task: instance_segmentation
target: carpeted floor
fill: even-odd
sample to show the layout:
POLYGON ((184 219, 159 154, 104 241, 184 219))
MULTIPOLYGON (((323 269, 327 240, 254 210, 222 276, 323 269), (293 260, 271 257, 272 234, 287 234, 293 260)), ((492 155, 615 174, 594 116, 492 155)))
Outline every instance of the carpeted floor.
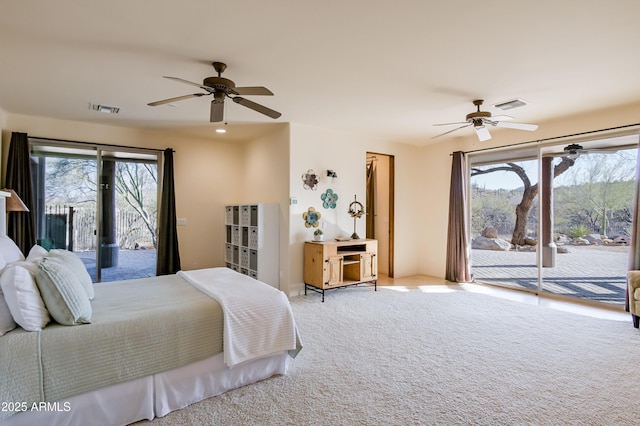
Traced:
POLYGON ((354 287, 328 293, 325 304, 315 295, 295 297, 291 301, 305 347, 292 364, 288 375, 269 379, 207 400, 141 425, 521 425, 640 425, 640 408, 636 402, 640 387, 640 372, 635 371, 640 359, 640 332, 629 323, 596 318, 444 287, 442 292, 402 291, 391 288, 354 287))

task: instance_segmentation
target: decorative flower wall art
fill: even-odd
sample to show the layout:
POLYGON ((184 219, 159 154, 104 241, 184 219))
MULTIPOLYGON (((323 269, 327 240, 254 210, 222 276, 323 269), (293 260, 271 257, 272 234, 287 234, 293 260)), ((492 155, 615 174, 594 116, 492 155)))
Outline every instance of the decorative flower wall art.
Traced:
POLYGON ((317 175, 314 170, 310 169, 306 172, 306 173, 302 175, 303 187, 308 190, 316 190, 317 188, 318 182, 317 175))
POLYGON ((321 194, 321 198, 323 201, 323 207, 326 209, 330 208, 335 209, 336 207, 336 203, 338 199, 338 194, 334 193, 332 189, 327 189, 326 193, 321 194))
POLYGON ((320 212, 317 212, 314 207, 309 207, 307 211, 302 214, 302 218, 304 219, 306 228, 312 228, 310 227, 318 228, 320 221, 321 216, 320 212))

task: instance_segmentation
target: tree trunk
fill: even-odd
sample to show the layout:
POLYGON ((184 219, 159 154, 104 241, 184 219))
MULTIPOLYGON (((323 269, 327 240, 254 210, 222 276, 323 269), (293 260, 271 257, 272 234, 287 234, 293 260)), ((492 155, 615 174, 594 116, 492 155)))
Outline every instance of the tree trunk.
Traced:
MULTIPOLYGON (((521 201, 516 208, 516 220, 513 234, 512 235, 511 243, 515 245, 524 245, 526 236, 527 219, 528 213, 531 207, 533 200, 538 195, 538 184, 532 185, 530 180, 523 168, 515 163, 510 162, 503 165, 486 169, 471 168, 471 176, 481 175, 498 171, 506 171, 516 173, 522 181, 524 185, 523 195, 521 201)), ((554 178, 563 173, 574 165, 575 161, 567 157, 563 157, 560 162, 554 168, 554 178)))
POLYGON ((516 207, 516 220, 514 230, 511 241, 512 244, 517 245, 525 245, 526 229, 528 221, 527 217, 533 200, 536 196, 538 192, 538 184, 525 188, 521 202, 516 207))

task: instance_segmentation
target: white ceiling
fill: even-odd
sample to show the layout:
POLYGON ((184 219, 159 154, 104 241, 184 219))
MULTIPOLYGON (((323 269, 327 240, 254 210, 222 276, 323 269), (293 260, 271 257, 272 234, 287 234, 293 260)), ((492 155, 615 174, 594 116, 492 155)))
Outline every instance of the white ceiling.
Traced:
POLYGON ((472 99, 485 99, 484 111, 512 115, 517 122, 540 123, 554 117, 608 108, 640 101, 640 23, 640 0, 542 0, 532 1, 408 0, 375 2, 359 0, 313 2, 297 0, 181 0, 111 0, 103 2, 76 0, 0 0, 0 108, 11 113, 139 127, 173 127, 210 136, 216 126, 208 122, 210 97, 188 99, 171 106, 149 107, 149 102, 201 91, 197 88, 161 77, 173 76, 200 83, 205 77, 216 75, 210 63, 216 59, 229 65, 223 76, 242 86, 264 85, 276 95, 246 97, 283 113, 276 121, 229 101, 225 112, 231 131, 241 123, 262 132, 264 123, 298 123, 360 133, 387 140, 423 144, 452 127, 434 127, 434 123, 463 121, 466 114, 475 110, 472 99), (497 102, 522 97, 531 105, 505 112, 490 107, 497 102), (121 107, 118 116, 88 110, 91 103, 121 107))

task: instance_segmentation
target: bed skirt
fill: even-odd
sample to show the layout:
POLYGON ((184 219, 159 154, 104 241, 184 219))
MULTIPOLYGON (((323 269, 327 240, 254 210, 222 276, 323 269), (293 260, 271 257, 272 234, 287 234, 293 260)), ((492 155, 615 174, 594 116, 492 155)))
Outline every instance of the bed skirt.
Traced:
POLYGON ((106 387, 42 406, 42 411, 31 411, 16 414, 0 422, 0 426, 24 426, 38 424, 62 426, 95 424, 106 425, 125 425, 145 419, 150 420, 156 417, 163 417, 171 412, 227 391, 278 375, 286 374, 290 358, 287 352, 247 362, 230 369, 224 364, 224 353, 165 372, 106 387))

